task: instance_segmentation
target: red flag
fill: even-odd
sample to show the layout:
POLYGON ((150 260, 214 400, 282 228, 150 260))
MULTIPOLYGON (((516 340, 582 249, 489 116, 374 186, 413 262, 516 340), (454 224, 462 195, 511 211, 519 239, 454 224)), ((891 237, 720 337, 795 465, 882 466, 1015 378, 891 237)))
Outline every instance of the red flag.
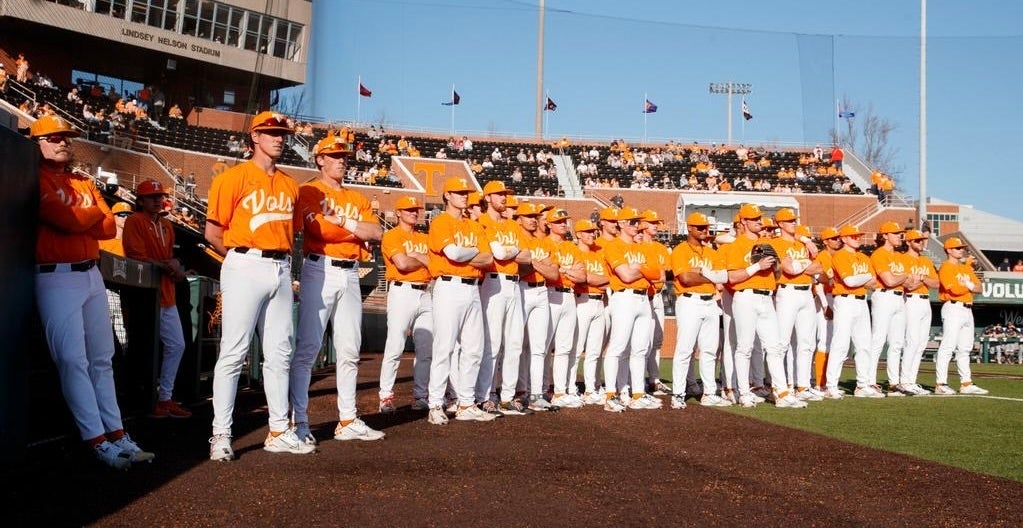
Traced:
POLYGON ((360 82, 359 87, 359 92, 360 96, 368 97, 372 97, 372 92, 368 89, 360 82))

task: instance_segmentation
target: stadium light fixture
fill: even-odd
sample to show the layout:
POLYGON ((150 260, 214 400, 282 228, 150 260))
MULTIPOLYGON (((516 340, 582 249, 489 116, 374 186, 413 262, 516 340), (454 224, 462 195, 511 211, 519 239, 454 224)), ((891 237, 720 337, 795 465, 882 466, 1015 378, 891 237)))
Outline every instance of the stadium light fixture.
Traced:
POLYGON ((732 94, 746 95, 752 93, 752 83, 720 82, 722 83, 709 83, 709 92, 712 94, 722 94, 727 95, 727 145, 732 146, 732 94))

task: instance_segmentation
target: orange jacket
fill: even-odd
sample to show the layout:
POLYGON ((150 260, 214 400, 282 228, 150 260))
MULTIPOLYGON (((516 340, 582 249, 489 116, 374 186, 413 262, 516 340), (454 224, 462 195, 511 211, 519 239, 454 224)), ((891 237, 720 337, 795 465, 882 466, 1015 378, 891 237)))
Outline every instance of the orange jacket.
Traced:
POLYGON ((39 227, 36 246, 36 261, 41 264, 54 263, 71 263, 99 259, 98 240, 112 239, 116 233, 116 227, 112 213, 91 179, 68 172, 57 172, 45 167, 40 167, 40 180, 39 227))

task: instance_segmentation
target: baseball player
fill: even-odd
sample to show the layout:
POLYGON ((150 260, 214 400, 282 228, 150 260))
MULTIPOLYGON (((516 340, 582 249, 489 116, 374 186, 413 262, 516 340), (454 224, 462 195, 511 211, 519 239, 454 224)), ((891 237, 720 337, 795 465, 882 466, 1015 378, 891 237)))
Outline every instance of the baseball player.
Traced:
POLYGON ((813 366, 814 370, 814 391, 823 397, 826 386, 826 369, 830 337, 833 333, 833 295, 832 290, 834 281, 833 260, 833 254, 843 246, 838 230, 832 227, 823 228, 820 237, 825 248, 817 254, 817 262, 822 266, 822 271, 817 277, 815 292, 817 299, 817 348, 814 354, 813 366))
POLYGON ((99 249, 121 257, 125 257, 124 249, 122 240, 124 227, 126 221, 134 212, 131 206, 125 202, 117 202, 111 207, 111 211, 114 217, 116 228, 116 233, 114 238, 99 241, 99 249))
POLYGON ((658 230, 665 224, 656 211, 647 210, 642 213, 643 217, 640 227, 642 239, 641 244, 647 254, 648 262, 655 264, 661 268, 661 278, 652 282, 650 291, 652 315, 652 323, 651 342, 647 355, 646 374, 649 380, 647 384, 648 390, 652 395, 659 396, 671 394, 671 388, 667 387, 660 379, 660 355, 663 339, 665 314, 664 309, 664 300, 662 294, 666 281, 665 272, 670 270, 670 251, 663 244, 656 240, 658 230))
POLYGON ((523 248, 521 241, 521 228, 517 222, 504 216, 511 210, 507 205, 509 200, 513 198, 503 182, 494 180, 487 183, 483 190, 483 198, 487 205, 485 213, 480 219, 480 224, 486 232, 493 258, 493 266, 485 274, 480 292, 485 330, 484 351, 476 387, 476 398, 484 402, 483 410, 490 412, 494 410, 490 392, 497 393, 500 413, 511 416, 531 414, 531 410, 514 396, 520 365, 523 341, 523 318, 522 297, 519 285, 519 265, 529 265, 532 259, 530 251, 523 248))
POLYGON ((809 237, 797 235, 797 216, 791 208, 782 208, 775 213, 775 220, 780 230, 780 236, 770 241, 780 259, 780 273, 777 280, 778 286, 775 302, 781 339, 786 343, 790 342, 795 333, 795 348, 789 347, 788 386, 795 385, 797 399, 804 401, 821 401, 824 397, 810 390, 810 373, 816 333, 816 304, 813 290, 813 277, 822 271, 821 265, 813 260, 817 255, 818 249, 809 237))
POLYGON ((387 301, 387 334, 381 368, 379 396, 379 408, 381 413, 392 413, 396 409, 393 390, 401 356, 406 342, 406 333, 411 330, 415 349, 415 358, 413 366, 413 410, 428 410, 428 384, 432 355, 433 325, 432 298, 429 289, 430 279, 427 236, 414 228, 424 207, 415 197, 406 196, 398 199, 394 205, 399 224, 383 235, 381 243, 385 266, 385 279, 390 283, 387 301))
POLYGON ((483 214, 482 204, 483 198, 479 192, 471 191, 467 199, 467 207, 465 211, 466 217, 476 222, 480 221, 483 214))
POLYGON ((595 243, 598 248, 603 248, 608 243, 617 239, 620 231, 618 223, 618 213, 619 209, 615 207, 604 207, 599 214, 599 224, 600 230, 599 237, 596 238, 595 243))
POLYGON ((700 349, 699 366, 704 391, 700 401, 703 406, 729 406, 733 403, 718 395, 715 379, 715 362, 718 345, 721 310, 717 302, 717 285, 726 284, 729 276, 723 259, 710 243, 709 220, 703 213, 693 212, 686 218, 688 238, 673 249, 670 260, 676 297, 675 307, 677 331, 672 370, 675 390, 671 403, 672 409, 686 409, 685 385, 681 380, 684 373, 688 373, 694 347, 700 349))
POLYGON ((973 384, 970 366, 970 353, 973 349, 974 337, 974 319, 972 311, 973 296, 982 292, 982 284, 973 270, 972 257, 968 256, 965 244, 958 237, 951 237, 944 242, 944 248, 948 258, 939 269, 939 300, 943 302, 941 311, 942 321, 942 338, 935 357, 936 382, 934 395, 953 395, 957 392, 947 384, 948 366, 954 352, 960 383, 960 394, 984 395, 990 392, 973 384))
POLYGON ((662 405, 660 400, 645 393, 644 380, 647 350, 650 344, 650 334, 652 330, 652 316, 648 293, 651 282, 661 277, 661 269, 647 262, 646 254, 639 243, 639 224, 643 216, 635 208, 626 207, 618 211, 619 237, 607 243, 604 249, 605 257, 610 273, 610 287, 612 292, 608 307, 611 323, 609 342, 604 363, 605 388, 606 394, 605 411, 622 412, 626 408, 618 394, 619 382, 627 386, 631 386, 632 392, 628 407, 632 409, 657 409, 662 405), (626 351, 630 351, 628 362, 631 380, 619 379, 619 360, 626 351))
POLYGON ((216 461, 234 460, 231 437, 238 378, 257 328, 262 341, 263 383, 267 401, 269 432, 264 442, 264 450, 276 453, 309 454, 316 450, 315 446, 302 441, 289 426, 288 408, 289 370, 293 338, 291 272, 291 256, 295 229, 302 225, 295 206, 299 196, 298 184, 275 166, 283 151, 285 136, 292 133, 284 116, 265 110, 252 119, 249 136, 253 157, 215 177, 210 188, 205 237, 215 251, 225 257, 221 270, 222 331, 219 355, 214 369, 213 392, 214 415, 210 443, 210 459, 216 461))
POLYGON ((334 440, 376 440, 384 438, 384 433, 372 429, 357 417, 356 390, 359 355, 361 344, 362 301, 359 279, 359 264, 366 242, 381 240, 382 231, 368 199, 362 194, 343 185, 347 162, 353 154, 348 144, 329 134, 313 148, 314 159, 320 172, 320 177, 299 187, 298 213, 304 225, 303 252, 305 256, 300 279, 298 328, 295 353, 291 365, 289 392, 296 435, 303 442, 314 445, 316 441, 309 428, 308 405, 312 366, 322 346, 324 332, 329 320, 333 331, 332 340, 336 361, 339 421, 334 433, 334 440))
POLYGON ((534 411, 550 411, 553 405, 543 397, 543 379, 550 323, 550 305, 546 288, 546 280, 554 281, 560 277, 557 264, 553 262, 554 246, 550 240, 538 234, 541 209, 536 203, 521 203, 516 212, 522 230, 520 237, 521 247, 530 251, 532 261, 527 265, 520 264, 519 269, 520 276, 519 285, 523 301, 523 320, 525 324, 526 339, 529 355, 523 357, 520 363, 518 388, 520 392, 528 390, 529 400, 528 407, 534 411))
MULTIPOLYGON (((738 404, 738 397, 735 392, 737 383, 734 365, 735 355, 735 344, 736 340, 734 322, 732 315, 732 292, 728 287, 720 289, 722 312, 721 357, 722 368, 721 373, 722 396, 733 404, 738 404)), ((737 212, 732 219, 732 230, 716 235, 714 241, 720 254, 727 255, 727 247, 736 241, 739 235, 744 232, 744 228, 737 212)), ((760 399, 757 395, 753 399, 760 399)))
POLYGON ((883 398, 885 394, 870 386, 870 357, 869 353, 870 333, 870 314, 866 299, 867 290, 877 287, 869 257, 858 251, 863 233, 853 225, 847 224, 838 231, 843 244, 842 249, 835 252, 832 257, 834 282, 833 289, 834 314, 833 329, 827 363, 825 398, 840 399, 844 396, 837 388, 851 341, 855 351, 856 379, 857 387, 853 396, 864 398, 883 398))
POLYGON ((555 280, 547 280, 547 292, 551 313, 551 327, 548 333, 552 338, 554 351, 552 369, 554 392, 551 404, 559 407, 576 408, 583 406, 582 400, 577 393, 578 389, 575 384, 576 372, 569 369, 575 363, 576 349, 577 311, 574 288, 576 283, 586 283, 586 269, 577 245, 567 239, 569 215, 564 209, 554 208, 545 215, 550 232, 548 237, 554 249, 552 260, 558 267, 559 277, 555 280))
POLYGON ((484 231, 479 224, 463 217, 471 188, 465 178, 450 178, 443 185, 445 211, 430 224, 428 241, 431 276, 436 278, 433 289, 434 306, 438 308, 433 313, 433 358, 430 369, 428 422, 435 425, 445 425, 449 422, 442 405, 450 376, 457 379, 458 399, 455 418, 461 421, 492 421, 497 417, 477 407, 474 393, 484 346, 484 327, 479 285, 483 273, 491 267, 493 260, 484 231), (451 364, 457 342, 461 344, 456 364, 451 364))
POLYGON ((135 192, 140 210, 125 221, 123 245, 127 258, 154 263, 161 271, 159 333, 164 348, 158 384, 158 400, 150 414, 153 418, 188 418, 193 414, 172 400, 172 395, 176 376, 185 347, 183 331, 175 299, 175 283, 185 279, 185 273, 179 261, 173 257, 174 231, 170 221, 162 217, 163 202, 168 193, 157 180, 145 180, 138 185, 135 192))
POLYGON ((776 256, 768 254, 766 248, 757 245, 762 227, 762 213, 759 207, 753 204, 742 204, 739 215, 745 231, 726 249, 726 265, 729 275, 729 286, 733 293, 732 312, 736 335, 735 354, 735 368, 739 393, 739 404, 745 407, 753 407, 757 404, 749 385, 750 360, 755 338, 759 338, 765 354, 772 383, 772 394, 776 408, 806 408, 806 403, 796 398, 788 389, 785 381, 784 356, 787 346, 779 335, 779 324, 772 297, 776 288, 774 268, 778 260, 776 256), (754 260, 753 253, 755 246, 764 253, 754 260))
POLYGON ((154 455, 141 449, 124 430, 116 397, 112 363, 115 348, 106 291, 102 277, 96 265, 99 254, 98 240, 112 238, 116 232, 114 218, 91 178, 67 170, 73 156, 72 139, 80 135, 66 121, 52 114, 41 117, 30 126, 30 138, 38 145, 41 162, 39 170, 39 221, 36 245, 35 292, 39 312, 51 357, 56 365, 64 397, 82 438, 101 462, 117 469, 127 469, 132 463, 152 460, 154 455))
POLYGON ((910 278, 903 254, 895 250, 902 245, 903 230, 898 223, 889 221, 882 224, 879 230, 880 243, 871 255, 871 263, 876 275, 875 280, 879 287, 871 295, 871 312, 872 322, 870 384, 878 392, 882 391, 876 380, 880 356, 886 342, 888 346, 886 363, 889 386, 887 396, 900 397, 905 395, 895 387, 900 384, 901 375, 900 371, 902 350, 904 346, 906 316, 903 284, 910 278))
MULTIPOLYGON (((588 220, 580 220, 575 223, 574 228, 580 258, 584 263, 586 270, 586 281, 575 283, 577 324, 576 357, 584 356, 583 374, 584 378, 584 393, 582 400, 584 404, 603 405, 605 396, 597 392, 597 367, 603 348, 605 333, 605 290, 609 283, 609 273, 603 253, 595 244, 597 226, 588 220)), ((577 370, 575 366, 569 366, 570 384, 577 370)))
POLYGON ((922 254, 926 246, 927 237, 918 230, 908 230, 904 237, 907 248, 905 252, 907 271, 916 281, 910 284, 904 284, 905 292, 906 334, 902 360, 900 386, 896 388, 906 394, 919 395, 926 395, 931 393, 916 382, 920 363, 929 338, 932 315, 930 300, 930 290, 939 286, 939 278, 932 261, 922 254))

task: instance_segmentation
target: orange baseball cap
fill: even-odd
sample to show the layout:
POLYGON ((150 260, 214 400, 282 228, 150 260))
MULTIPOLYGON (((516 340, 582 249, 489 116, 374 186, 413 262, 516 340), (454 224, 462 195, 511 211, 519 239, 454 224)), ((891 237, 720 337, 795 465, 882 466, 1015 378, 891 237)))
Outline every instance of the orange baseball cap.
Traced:
POLYGON ((269 131, 281 131, 289 133, 293 133, 292 128, 288 126, 287 118, 281 114, 271 111, 263 111, 255 116, 251 122, 250 131, 258 131, 262 132, 269 131))
POLYGON ((600 211, 599 218, 601 220, 614 221, 618 221, 619 209, 614 207, 605 207, 600 211))
POLYGON ((788 221, 794 221, 798 218, 793 209, 789 208, 782 208, 777 211, 774 216, 774 220, 777 222, 788 221))
POLYGON ((52 114, 48 114, 36 120, 30 127, 30 137, 33 139, 46 136, 57 135, 75 137, 81 135, 69 123, 59 116, 52 114))
POLYGON ((116 214, 128 212, 128 213, 133 212, 132 207, 128 203, 124 202, 116 202, 111 209, 112 214, 116 214))
POLYGON ((515 209, 519 208, 519 202, 517 198, 513 195, 509 194, 506 200, 505 205, 506 208, 515 209))
POLYGON ((795 234, 801 237, 804 236, 809 238, 812 237, 810 230, 807 226, 803 225, 797 225, 795 229, 795 234))
POLYGON ((332 133, 329 133, 325 138, 321 140, 313 147, 313 155, 324 155, 341 154, 347 156, 352 156, 354 153, 349 149, 349 145, 336 136, 332 133))
POLYGON ((524 202, 518 205, 517 212, 518 216, 536 216, 541 214, 541 210, 538 204, 536 204, 529 202, 524 202))
POLYGON ((821 239, 824 240, 835 238, 839 236, 839 231, 833 227, 828 227, 823 229, 820 236, 821 239))
POLYGON ((555 208, 553 204, 548 205, 542 204, 537 204, 537 206, 541 212, 546 212, 551 210, 555 208))
POLYGON ((588 219, 582 219, 576 221, 574 225, 574 231, 577 232, 596 231, 598 228, 593 222, 588 219))
POLYGON ((423 206, 416 197, 410 196, 402 196, 396 201, 395 206, 396 210, 423 209, 423 206))
POLYGON ((768 217, 763 217, 762 222, 763 227, 766 228, 772 229, 777 227, 777 225, 768 217))
POLYGON ((469 193, 467 201, 467 205, 471 206, 474 205, 481 205, 482 200, 482 196, 479 192, 473 191, 469 193))
POLYGON ((763 215, 761 209, 757 205, 753 204, 743 204, 740 208, 738 215, 740 219, 754 219, 761 218, 763 215))
POLYGON ((504 182, 496 180, 492 180, 485 184, 483 191, 483 196, 498 193, 510 194, 511 192, 506 186, 504 182))
POLYGON ((898 223, 893 221, 883 222, 879 230, 879 234, 888 234, 901 233, 906 230, 902 229, 898 223))
POLYGON ((618 210, 617 220, 622 221, 635 220, 642 219, 643 215, 636 208, 630 207, 625 207, 618 210))
POLYGON ((661 219, 656 211, 652 210, 645 210, 642 214, 642 220, 651 223, 664 223, 663 219, 661 219))
POLYGON ((708 226, 710 225, 708 217, 704 214, 699 212, 693 212, 688 215, 686 220, 687 226, 708 226))
POLYGON ((960 238, 956 237, 951 237, 944 241, 943 248, 947 250, 949 249, 960 248, 967 247, 960 238))
POLYGON ((546 213, 545 217, 547 222, 557 222, 569 219, 569 215, 567 211, 563 209, 559 208, 554 208, 546 213))
POLYGON ((139 196, 166 195, 169 194, 157 180, 144 180, 137 187, 135 194, 139 196))
POLYGON ((846 224, 840 228, 839 232, 839 236, 845 237, 849 237, 860 236, 864 233, 855 226, 851 224, 846 224))
POLYGON ((928 237, 924 235, 921 231, 913 229, 905 231, 904 239, 907 241, 924 240, 928 238, 928 237))
POLYGON ((468 192, 472 191, 466 178, 448 178, 443 185, 443 192, 468 192))

